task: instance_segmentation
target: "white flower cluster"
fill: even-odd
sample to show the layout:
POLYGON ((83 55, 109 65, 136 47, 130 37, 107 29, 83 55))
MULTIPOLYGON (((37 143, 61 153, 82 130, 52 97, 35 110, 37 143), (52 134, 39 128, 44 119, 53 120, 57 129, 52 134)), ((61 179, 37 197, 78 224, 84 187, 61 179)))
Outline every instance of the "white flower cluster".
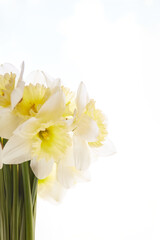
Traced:
POLYGON ((0 145, 0 167, 2 168, 4 164, 19 164, 30 160, 30 166, 35 175, 39 180, 39 194, 45 197, 52 196, 55 200, 59 200, 64 189, 73 186, 77 181, 87 179, 86 172, 91 162, 93 154, 99 154, 101 150, 104 156, 111 154, 115 151, 112 143, 108 140, 106 126, 105 118, 101 111, 95 107, 95 101, 89 98, 85 85, 81 82, 76 95, 67 88, 61 85, 60 79, 54 79, 42 71, 35 71, 30 74, 26 81, 23 80, 24 63, 22 64, 20 73, 15 67, 10 64, 4 64, 0 66, 0 138, 8 140, 5 146, 0 145), (31 82, 26 85, 25 82, 31 82))

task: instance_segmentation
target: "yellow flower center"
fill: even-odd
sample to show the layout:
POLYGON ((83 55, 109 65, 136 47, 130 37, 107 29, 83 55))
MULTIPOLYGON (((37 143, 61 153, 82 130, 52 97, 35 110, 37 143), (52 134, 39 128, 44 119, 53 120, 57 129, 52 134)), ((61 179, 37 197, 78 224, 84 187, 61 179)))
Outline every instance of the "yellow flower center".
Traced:
POLYGON ((15 86, 15 82, 16 74, 12 73, 7 73, 3 75, 0 75, 0 106, 7 107, 11 105, 11 101, 10 97, 12 92, 13 91, 15 86))
POLYGON ((47 140, 49 140, 50 139, 48 129, 47 129, 43 131, 41 131, 39 132, 39 136, 42 141, 47 140))
POLYGON ((15 108, 14 111, 15 114, 19 116, 27 119, 36 115, 40 109, 41 107, 45 102, 50 97, 51 93, 49 89, 42 85, 38 84, 34 85, 30 84, 27 86, 25 86, 23 96, 23 98, 15 108))
POLYGON ((66 150, 71 144, 71 140, 69 135, 67 131, 67 127, 65 124, 59 123, 47 127, 45 130, 40 130, 34 138, 34 141, 32 145, 32 156, 38 156, 39 160, 40 158, 44 158, 47 160, 54 158, 55 161, 58 161, 59 157, 63 156, 65 154, 66 150))

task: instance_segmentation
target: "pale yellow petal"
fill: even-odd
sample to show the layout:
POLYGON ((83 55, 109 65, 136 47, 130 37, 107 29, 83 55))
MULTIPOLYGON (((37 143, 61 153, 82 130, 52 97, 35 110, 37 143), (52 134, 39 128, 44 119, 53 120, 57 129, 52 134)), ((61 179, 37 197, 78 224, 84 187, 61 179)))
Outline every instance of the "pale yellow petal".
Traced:
POLYGON ((51 174, 47 177, 46 178, 41 180, 39 178, 38 183, 38 195, 42 198, 54 203, 57 202, 61 201, 63 197, 66 192, 66 189, 58 182, 56 178, 56 174, 57 168, 55 163, 54 163, 51 174))
POLYGON ((24 87, 25 83, 22 81, 20 82, 19 82, 16 88, 12 91, 11 96, 11 109, 13 110, 18 103, 19 103, 23 96, 24 87))
POLYGON ((37 70, 32 72, 26 77, 25 81, 27 84, 27 85, 31 83, 31 84, 36 85, 37 83, 45 86, 46 88, 47 86, 46 79, 44 75, 41 71, 37 70))
POLYGON ((75 178, 74 167, 65 165, 61 160, 58 164, 57 169, 57 179, 65 188, 69 188, 76 183, 75 178))
POLYGON ((12 113, 9 108, 1 108, 0 106, 0 137, 8 139, 12 136, 13 132, 18 126, 20 122, 20 119, 16 116, 13 114, 12 113))
POLYGON ((88 168, 90 164, 91 160, 90 154, 90 150, 88 145, 87 142, 80 137, 74 136, 73 139, 73 149, 74 157, 75 167, 79 170, 84 170, 88 168))
POLYGON ((52 203, 59 202, 63 199, 65 192, 66 194, 66 189, 56 180, 54 181, 48 182, 45 184, 38 185, 38 195, 42 198, 52 203))
POLYGON ((62 115, 65 109, 65 100, 64 95, 61 89, 58 89, 43 105, 39 111, 37 115, 37 118, 41 118, 45 121, 55 120, 59 119, 62 115))
POLYGON ((35 135, 41 130, 39 129, 43 129, 41 122, 34 117, 33 117, 29 119, 17 127, 15 131, 14 132, 17 136, 30 139, 31 138, 35 135))
POLYGON ((88 116, 84 114, 80 119, 80 121, 79 121, 77 126, 74 132, 76 136, 80 136, 81 137, 88 142, 92 142, 96 141, 99 133, 99 129, 96 122, 91 118, 88 116))
POLYGON ((17 164, 30 160, 30 151, 31 147, 29 142, 25 139, 18 137, 20 136, 13 135, 9 140, 3 149, 2 155, 3 163, 8 164, 17 164))
POLYGON ((24 62, 22 62, 21 66, 21 70, 20 74, 18 78, 18 81, 14 90, 12 91, 11 96, 11 107, 13 111, 14 108, 17 104, 22 98, 23 96, 23 92, 25 83, 22 81, 23 77, 24 69, 24 62))
POLYGON ((57 165, 57 179, 65 188, 69 188, 76 184, 76 183, 84 181, 89 181, 89 177, 87 172, 86 171, 78 170, 75 168, 74 164, 73 147, 69 147, 65 155, 62 159, 60 159, 58 164, 57 165))
POLYGON ((89 97, 87 91, 87 90, 83 82, 81 82, 78 89, 76 99, 76 103, 79 114, 81 114, 85 109, 85 108, 89 101, 89 97))
POLYGON ((25 80, 25 81, 27 84, 32 83, 30 84, 36 85, 37 83, 45 86, 46 87, 50 87, 48 88, 54 89, 56 87, 60 87, 61 83, 60 79, 55 79, 51 77, 46 73, 42 71, 38 70, 31 72, 27 77, 25 80))
POLYGON ((45 160, 47 159, 37 159, 35 158, 31 160, 31 164, 30 165, 33 172, 38 179, 43 179, 47 177, 51 172, 53 167, 54 160, 52 159, 51 159, 47 161, 45 160))
POLYGON ((58 78, 55 79, 50 76, 46 73, 42 71, 43 76, 44 76, 47 87, 49 87, 51 89, 56 89, 54 88, 59 87, 60 89, 61 84, 61 80, 58 78))
POLYGON ((1 64, 0 67, 0 74, 3 75, 6 73, 15 73, 17 76, 19 72, 16 67, 15 68, 12 64, 8 63, 3 63, 5 64, 1 64))
POLYGON ((18 80, 17 85, 22 81, 24 72, 24 61, 23 63, 22 61, 20 74, 18 80))
POLYGON ((92 150, 94 154, 98 157, 106 157, 112 155, 116 153, 116 149, 113 143, 107 138, 102 146, 94 148, 95 147, 91 147, 92 150))

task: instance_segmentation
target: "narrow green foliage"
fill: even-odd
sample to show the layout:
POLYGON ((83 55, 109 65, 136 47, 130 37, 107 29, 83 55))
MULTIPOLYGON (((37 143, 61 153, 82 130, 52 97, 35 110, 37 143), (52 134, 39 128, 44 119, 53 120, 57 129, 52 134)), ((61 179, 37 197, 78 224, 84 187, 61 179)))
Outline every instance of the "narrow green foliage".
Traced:
MULTIPOLYGON (((37 179, 30 169, 30 161, 17 165, 3 165, 3 167, 0 171, 0 240, 35 240, 35 228, 36 210, 37 188, 38 183, 37 179)), ((1 142, 3 148, 6 143, 8 141, 4 139, 0 139, 0 144, 1 142)))

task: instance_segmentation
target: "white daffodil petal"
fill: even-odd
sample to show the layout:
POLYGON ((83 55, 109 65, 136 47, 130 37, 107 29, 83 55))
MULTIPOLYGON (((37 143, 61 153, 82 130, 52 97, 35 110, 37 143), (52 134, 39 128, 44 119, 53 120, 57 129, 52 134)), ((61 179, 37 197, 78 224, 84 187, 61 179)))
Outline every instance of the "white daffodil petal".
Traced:
POLYGON ((74 161, 73 150, 73 146, 71 146, 67 148, 64 156, 61 156, 61 158, 59 158, 59 162, 63 162, 63 165, 68 166, 74 166, 74 161))
POLYGON ((20 125, 18 126, 14 132, 14 134, 15 134, 20 137, 25 138, 32 138, 39 130, 40 125, 38 120, 35 118, 33 117, 29 119, 20 125))
POLYGON ((25 81, 27 84, 27 85, 31 83, 31 84, 36 85, 37 83, 40 84, 45 85, 43 86, 47 87, 46 79, 41 71, 37 70, 38 71, 34 71, 29 74, 25 80, 25 81))
POLYGON ((30 155, 30 144, 25 139, 18 137, 20 136, 13 135, 9 140, 3 149, 2 156, 3 163, 8 164, 17 164, 30 160, 31 156, 30 155))
POLYGON ((55 201, 57 202, 61 201, 62 197, 63 197, 65 192, 66 192, 66 189, 57 181, 56 176, 57 166, 56 168, 56 163, 54 163, 51 174, 46 178, 38 181, 38 195, 42 198, 43 198, 47 200, 55 203, 55 201))
POLYGON ((61 80, 59 78, 55 79, 50 76, 44 72, 42 70, 42 73, 45 79, 47 87, 51 88, 49 89, 55 89, 53 88, 59 87, 60 89, 61 84, 61 80))
POLYGON ((79 137, 75 136, 73 138, 73 147, 74 161, 76 169, 80 170, 84 170, 88 168, 90 164, 91 159, 90 158, 90 150, 88 145, 86 141, 79 137))
POLYGON ((57 180, 53 180, 55 181, 47 181, 46 183, 42 184, 38 184, 38 195, 42 198, 54 203, 56 202, 54 201, 59 202, 62 200, 62 199, 66 190, 57 180))
POLYGON ((22 80, 24 71, 24 62, 22 62, 20 75, 19 75, 16 87, 12 92, 11 95, 11 109, 13 110, 14 108, 21 99, 22 99, 23 95, 24 88, 25 84, 22 80))
POLYGON ((38 71, 35 71, 31 72, 25 80, 25 81, 27 84, 32 83, 30 84, 36 85, 37 83, 40 84, 44 85, 45 87, 49 87, 51 89, 55 89, 53 88, 59 87, 61 86, 61 82, 60 79, 54 79, 44 72, 42 71, 36 70, 38 71))
POLYGON ((21 66, 21 70, 18 80, 17 84, 18 84, 22 81, 24 72, 24 62, 22 62, 21 66))
POLYGON ((25 80, 25 81, 27 84, 32 83, 30 84, 36 85, 37 83, 46 86, 44 87, 48 87, 52 89, 56 87, 60 87, 61 86, 61 82, 60 79, 54 79, 47 74, 42 71, 36 70, 38 71, 35 71, 31 72, 25 80))
POLYGON ((95 155, 101 157, 106 157, 114 154, 115 152, 116 154, 116 149, 113 143, 107 138, 105 142, 101 147, 93 148, 91 147, 92 150, 95 155))
POLYGON ((3 166, 2 157, 2 146, 0 142, 0 168, 1 170, 3 166))
MULTIPOLYGON (((60 202, 63 198, 65 193, 66 193, 66 189, 57 181, 54 181, 56 182, 52 183, 52 187, 49 189, 48 190, 48 196, 50 196, 48 199, 50 202, 53 198, 56 202, 60 202)), ((47 195, 47 191, 45 194, 47 195)))
POLYGON ((5 64, 1 64, 0 67, 0 74, 3 75, 6 73, 11 73, 11 72, 16 74, 16 77, 18 75, 18 71, 13 65, 8 63, 3 63, 5 64))
POLYGON ((23 93, 25 84, 22 80, 21 82, 19 82, 16 88, 12 91, 11 96, 11 109, 13 110, 15 107, 19 102, 22 98, 23 97, 23 93))
POLYGON ((74 147, 71 147, 67 149, 65 156, 61 159, 60 159, 58 164, 57 165, 57 179, 65 188, 69 188, 77 183, 77 182, 82 181, 87 181, 89 180, 87 172, 77 170, 74 165, 73 148, 74 147))
POLYGON ((65 188, 69 188, 73 185, 75 184, 74 172, 72 168, 72 167, 64 165, 62 161, 60 162, 59 163, 57 167, 57 179, 65 188))
POLYGON ((84 114, 81 118, 81 119, 78 124, 77 128, 75 130, 75 135, 78 136, 82 137, 84 139, 88 142, 92 142, 96 141, 99 133, 99 129, 96 122, 88 116, 84 114))
POLYGON ((64 164, 62 163, 64 162, 60 162, 57 167, 57 179, 65 188, 69 188, 73 186, 78 182, 87 181, 91 180, 90 179, 89 175, 87 171, 80 171, 76 169, 73 165, 71 167, 70 165, 68 166, 64 164))
POLYGON ((20 122, 19 118, 13 114, 12 113, 9 108, 0 108, 0 137, 8 139, 12 136, 13 132, 18 126, 20 122))
POLYGON ((56 91, 43 105, 36 116, 38 118, 42 118, 43 120, 47 120, 47 121, 51 120, 55 120, 62 116, 63 113, 65 108, 65 101, 63 92, 60 89, 56 91))
POLYGON ((76 103, 79 114, 81 114, 84 110, 89 101, 89 97, 87 91, 87 90, 83 82, 81 82, 78 89, 76 99, 76 103))
POLYGON ((30 165, 32 169, 32 170, 37 178, 39 179, 43 179, 47 177, 51 172, 53 167, 54 160, 52 159, 47 161, 44 159, 38 159, 38 160, 35 158, 33 158, 30 165))

